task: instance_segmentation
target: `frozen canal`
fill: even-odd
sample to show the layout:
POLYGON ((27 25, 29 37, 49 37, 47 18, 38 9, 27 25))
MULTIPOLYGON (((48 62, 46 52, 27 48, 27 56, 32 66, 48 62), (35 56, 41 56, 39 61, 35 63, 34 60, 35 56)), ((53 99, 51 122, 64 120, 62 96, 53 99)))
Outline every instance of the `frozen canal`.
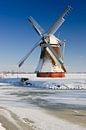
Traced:
MULTIPOLYGON (((9 110, 14 113, 20 118, 27 122, 28 121, 33 129, 40 130, 77 130, 75 129, 81 130, 85 130, 86 128, 86 90, 56 90, 45 88, 29 87, 25 87, 18 85, 16 85, 10 82, 9 83, 5 82, 1 82, 0 85, 0 107, 5 109, 9 110)), ((21 130, 28 130, 26 127, 21 130)), ((18 127, 18 130, 22 129, 18 127)), ((1 112, 0 114, 1 116, 1 112)))
POLYGON ((8 83, 0 83, 0 104, 7 104, 5 103, 12 105, 20 105, 27 106, 31 105, 31 106, 35 105, 36 107, 49 108, 63 109, 63 105, 65 109, 66 108, 70 108, 74 109, 72 108, 82 109, 86 109, 86 90, 57 90, 42 88, 37 88, 37 87, 35 88, 34 86, 30 87, 26 87, 18 85, 19 86, 8 83))

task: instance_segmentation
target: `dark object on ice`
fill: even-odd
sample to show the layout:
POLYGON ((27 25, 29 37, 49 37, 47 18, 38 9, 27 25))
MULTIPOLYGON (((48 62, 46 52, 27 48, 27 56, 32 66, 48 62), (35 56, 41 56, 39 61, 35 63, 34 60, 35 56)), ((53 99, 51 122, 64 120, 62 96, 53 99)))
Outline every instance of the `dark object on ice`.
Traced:
POLYGON ((32 84, 28 82, 29 80, 29 78, 21 78, 21 81, 20 81, 23 85, 27 85, 31 86, 32 84))
POLYGON ((60 85, 57 86, 60 88, 60 85))
POLYGON ((27 78, 21 78, 21 82, 23 83, 27 81, 28 80, 30 79, 27 78))

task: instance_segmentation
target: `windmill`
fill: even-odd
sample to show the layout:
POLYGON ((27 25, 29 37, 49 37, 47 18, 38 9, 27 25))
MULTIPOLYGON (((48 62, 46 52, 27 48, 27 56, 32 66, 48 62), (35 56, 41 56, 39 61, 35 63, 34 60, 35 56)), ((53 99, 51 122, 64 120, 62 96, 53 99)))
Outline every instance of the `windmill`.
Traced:
POLYGON ((35 71, 37 73, 37 77, 64 77, 66 72, 66 70, 64 66, 64 62, 63 57, 64 48, 63 47, 63 51, 61 55, 61 52, 60 47, 62 46, 64 47, 64 44, 60 39, 56 38, 54 34, 58 30, 65 20, 65 16, 67 16, 71 9, 71 8, 69 5, 64 11, 62 14, 48 30, 46 33, 35 20, 30 16, 28 20, 36 31, 41 37, 41 38, 27 54, 26 56, 21 59, 18 65, 20 68, 26 60, 34 50, 36 48, 40 45, 41 51, 39 62, 37 67, 35 71))

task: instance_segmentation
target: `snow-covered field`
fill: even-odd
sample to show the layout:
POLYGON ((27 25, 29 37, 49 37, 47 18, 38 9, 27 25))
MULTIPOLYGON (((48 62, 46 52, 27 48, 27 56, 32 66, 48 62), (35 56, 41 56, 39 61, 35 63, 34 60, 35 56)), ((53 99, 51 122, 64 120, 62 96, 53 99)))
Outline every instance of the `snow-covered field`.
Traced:
MULTIPOLYGON (((30 75, 14 75, 10 74, 8 75, 3 75, 1 79, 0 80, 0 117, 2 117, 6 120, 6 119, 18 130, 28 130, 28 125, 32 127, 32 129, 39 130, 86 130, 86 79, 86 74, 70 74, 65 77, 66 78, 61 79, 57 79, 45 78, 47 79, 42 78, 38 78, 34 75, 28 74, 30 75), (19 83, 21 77, 29 77, 29 82, 33 85, 24 86, 19 83), (73 90, 69 90, 69 88, 73 88, 73 90), (58 85, 60 85, 60 89, 59 90, 58 85), (64 89, 66 88, 67 90, 64 89)), ((2 125, 0 126, 0 130, 4 130, 4 126, 6 126, 7 125, 2 122, 1 118, 0 119, 0 121, 2 125)), ((10 130, 15 130, 14 127, 10 130)))
MULTIPOLYGON (((84 73, 73 74, 75 73, 71 74, 65 74, 67 75, 63 78, 40 78, 36 77, 36 74, 4 74, 6 75, 2 74, 1 73, 0 78, 1 76, 3 80, 4 77, 5 80, 3 81, 8 83, 11 82, 11 83, 14 82, 12 83, 16 82, 20 82, 20 78, 28 78, 29 80, 28 79, 27 83, 31 83, 33 87, 34 86, 37 87, 41 88, 40 87, 44 88, 59 89, 86 89, 86 74, 84 73)), ((31 85, 29 84, 27 85, 31 87, 31 85)))

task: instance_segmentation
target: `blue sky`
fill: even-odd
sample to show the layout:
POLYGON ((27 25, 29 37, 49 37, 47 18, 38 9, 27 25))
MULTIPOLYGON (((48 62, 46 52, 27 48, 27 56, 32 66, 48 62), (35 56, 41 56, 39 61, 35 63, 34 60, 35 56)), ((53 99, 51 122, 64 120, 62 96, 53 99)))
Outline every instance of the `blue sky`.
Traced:
POLYGON ((43 27, 46 32, 48 28, 49 28, 56 19, 56 18, 60 16, 63 11, 67 6, 67 5, 71 5, 73 9, 62 26, 60 28, 55 34, 58 37, 63 40, 66 40, 65 59, 65 65, 68 71, 71 72, 86 72, 86 1, 84 0, 34 0, 0 0, 0 71, 27 71, 25 72, 31 71, 33 72, 39 60, 40 48, 37 48, 32 54, 29 59, 28 59, 20 70, 18 69, 17 64, 22 57, 27 53, 40 38, 28 22, 27 19, 30 15, 31 16, 43 27))

